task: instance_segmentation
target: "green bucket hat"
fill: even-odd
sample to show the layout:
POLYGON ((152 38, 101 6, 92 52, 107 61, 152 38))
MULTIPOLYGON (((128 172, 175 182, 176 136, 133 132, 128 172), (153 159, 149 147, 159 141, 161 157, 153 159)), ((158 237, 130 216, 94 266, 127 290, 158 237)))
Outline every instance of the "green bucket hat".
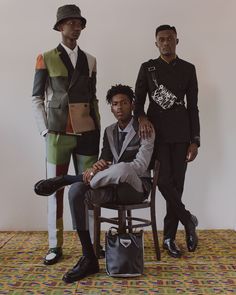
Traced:
POLYGON ((53 28, 53 29, 58 31, 58 24, 62 21, 66 19, 77 18, 81 20, 82 22, 83 28, 85 28, 86 24, 86 20, 85 18, 81 16, 81 11, 79 7, 75 5, 65 5, 60 7, 59 7, 57 11, 57 18, 56 23, 53 28))

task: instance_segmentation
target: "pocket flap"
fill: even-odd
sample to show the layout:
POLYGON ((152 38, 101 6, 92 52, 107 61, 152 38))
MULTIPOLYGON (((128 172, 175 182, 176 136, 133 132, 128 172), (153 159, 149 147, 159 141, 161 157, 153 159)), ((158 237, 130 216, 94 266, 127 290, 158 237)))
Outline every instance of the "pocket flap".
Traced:
POLYGON ((48 107, 51 108, 60 108, 61 106, 61 102, 56 100, 50 100, 52 101, 48 101, 48 107))

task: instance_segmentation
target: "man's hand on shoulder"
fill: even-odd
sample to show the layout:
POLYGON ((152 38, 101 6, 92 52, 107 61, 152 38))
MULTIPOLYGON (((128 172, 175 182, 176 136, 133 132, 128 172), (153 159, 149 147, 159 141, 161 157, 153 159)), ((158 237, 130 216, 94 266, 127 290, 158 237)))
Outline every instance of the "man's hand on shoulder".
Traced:
POLYGON ((142 139, 146 139, 151 137, 153 132, 154 132, 154 128, 152 124, 148 119, 146 116, 140 116, 138 120, 139 122, 139 134, 142 139))
POLYGON ((186 162, 190 162, 194 160, 196 157, 198 153, 198 148, 197 144, 193 143, 189 145, 187 152, 186 158, 186 162))

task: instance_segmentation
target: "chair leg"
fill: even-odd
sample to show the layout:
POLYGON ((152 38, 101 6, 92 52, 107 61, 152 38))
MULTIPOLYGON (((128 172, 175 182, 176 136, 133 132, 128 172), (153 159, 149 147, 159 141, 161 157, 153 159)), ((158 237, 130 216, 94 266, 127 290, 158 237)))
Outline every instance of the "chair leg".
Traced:
POLYGON ((161 259, 161 255, 159 243, 158 236, 157 228, 156 223, 156 218, 155 209, 154 207, 150 207, 151 220, 152 224, 152 230, 154 245, 155 247, 156 257, 159 262, 161 259))
POLYGON ((131 210, 127 210, 128 224, 128 229, 129 233, 132 233, 132 218, 131 220, 132 215, 131 210))
POLYGON ((126 230, 126 214, 125 210, 118 210, 118 232, 120 233, 124 233, 126 230))
POLYGON ((101 225, 100 217, 101 213, 101 208, 95 206, 94 209, 94 246, 94 251, 97 258, 100 258, 100 243, 101 225))

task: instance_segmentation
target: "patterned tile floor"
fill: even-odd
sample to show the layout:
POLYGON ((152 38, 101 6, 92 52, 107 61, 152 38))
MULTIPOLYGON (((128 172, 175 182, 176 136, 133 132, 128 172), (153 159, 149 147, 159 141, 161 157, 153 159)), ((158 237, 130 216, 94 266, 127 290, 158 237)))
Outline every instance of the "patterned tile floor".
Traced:
POLYGON ((81 249, 78 245, 78 238, 74 232, 65 232, 64 237, 64 258, 58 264, 51 266, 46 266, 42 264, 42 259, 47 250, 47 232, 0 232, 0 294, 12 294, 16 295, 27 294, 52 294, 56 295, 67 294, 134 294, 138 295, 155 294, 175 294, 188 295, 195 294, 199 295, 216 294, 236 294, 236 232, 231 230, 199 230, 199 247, 195 253, 189 253, 186 249, 184 231, 179 231, 177 237, 178 243, 184 252, 182 259, 175 259, 170 257, 162 249, 162 258, 160 262, 156 261, 153 249, 151 233, 145 231, 145 268, 144 275, 140 277, 131 279, 115 278, 108 277, 105 272, 105 260, 100 260, 101 270, 99 274, 91 276, 79 282, 71 284, 65 284, 61 279, 64 273, 76 263, 78 258, 81 253, 81 249))

